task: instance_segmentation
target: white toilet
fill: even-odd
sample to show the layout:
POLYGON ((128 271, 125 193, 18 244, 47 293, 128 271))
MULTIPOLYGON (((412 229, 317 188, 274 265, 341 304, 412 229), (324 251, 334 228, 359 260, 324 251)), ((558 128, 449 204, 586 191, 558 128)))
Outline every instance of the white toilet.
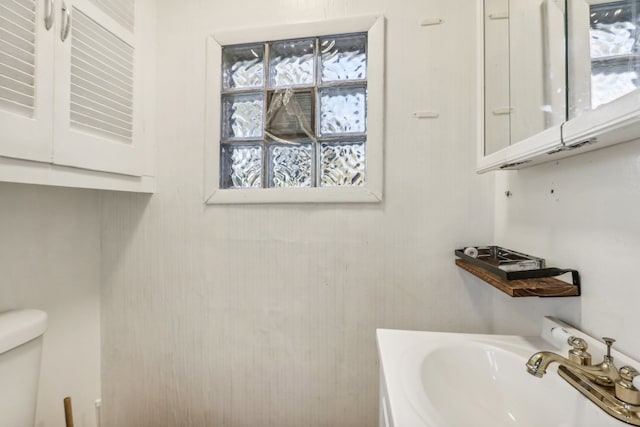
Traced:
POLYGON ((45 312, 37 310, 17 310, 0 313, 0 426, 7 427, 34 427, 42 344, 42 336, 46 330, 47 316, 45 312))

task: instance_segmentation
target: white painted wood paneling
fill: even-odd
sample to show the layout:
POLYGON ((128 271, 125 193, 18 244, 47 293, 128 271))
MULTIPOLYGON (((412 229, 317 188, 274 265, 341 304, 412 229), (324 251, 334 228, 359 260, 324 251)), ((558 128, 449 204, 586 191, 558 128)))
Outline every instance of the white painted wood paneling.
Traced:
POLYGON ((494 290, 467 277, 453 265, 453 249, 461 245, 489 241, 492 236, 492 175, 475 175, 475 118, 474 3, 425 0, 284 1, 218 2, 158 1, 158 190, 153 197, 108 193, 103 197, 103 406, 105 426, 275 426, 377 426, 378 372, 375 336, 376 327, 478 331, 487 332, 493 328, 492 307, 505 302, 493 300, 494 290), (351 204, 231 206, 207 206, 202 203, 206 35, 233 28, 259 27, 278 24, 381 14, 386 18, 384 201, 374 205, 351 204), (413 111, 439 110, 439 119, 413 120, 413 111), (421 27, 421 17, 440 17, 443 25, 421 27))

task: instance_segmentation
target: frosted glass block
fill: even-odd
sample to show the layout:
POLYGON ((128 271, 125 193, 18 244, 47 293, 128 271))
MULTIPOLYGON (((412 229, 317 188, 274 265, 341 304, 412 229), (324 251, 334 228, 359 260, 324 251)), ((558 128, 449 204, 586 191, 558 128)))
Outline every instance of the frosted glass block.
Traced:
POLYGON ((311 143, 303 143, 298 145, 288 144, 277 144, 273 143, 269 145, 269 176, 268 178, 270 187, 310 187, 312 184, 312 166, 313 152, 311 143))
POLYGON ((222 51, 223 65, 223 90, 262 88, 264 87, 264 44, 257 44, 255 45, 231 46, 223 47, 222 51))
POLYGON ((606 71, 595 69, 592 71, 591 82, 591 108, 594 109, 601 105, 608 103, 637 89, 640 85, 640 67, 637 67, 638 71, 626 70, 627 67, 623 67, 624 69, 617 72, 610 68, 606 71))
POLYGON ((624 23, 620 22, 618 23, 598 25, 590 30, 590 44, 591 58, 595 59, 610 56, 629 54, 633 53, 636 42, 635 34, 636 29, 634 25, 629 22, 624 23))
POLYGON ((344 143, 324 142, 320 144, 320 156, 321 172, 320 179, 322 187, 345 186, 365 186, 365 141, 360 142, 344 143))
POLYGON ((222 96, 222 133, 221 137, 223 140, 246 139, 262 139, 263 135, 263 117, 264 95, 261 93, 249 93, 251 94, 225 95, 222 96))
POLYGON ((280 41, 271 43, 269 52, 270 58, 269 62, 270 70, 270 88, 278 88, 296 86, 307 86, 315 84, 315 39, 296 40, 280 41))
POLYGON ((362 86, 354 86, 352 87, 330 88, 319 89, 319 134, 325 136, 329 135, 350 134, 361 134, 366 132, 366 87, 362 86))
POLYGON ((596 2, 590 6, 590 47, 592 59, 631 54, 640 52, 640 16, 637 1, 617 2, 600 3, 596 2))
POLYGON ((320 70, 321 82, 327 82, 357 80, 366 80, 367 72, 366 35, 352 35, 348 36, 343 36, 323 38, 320 39, 321 62, 320 70))
POLYGON ((251 145, 221 144, 221 171, 220 184, 222 188, 258 188, 262 187, 262 166, 263 152, 262 145, 251 145))

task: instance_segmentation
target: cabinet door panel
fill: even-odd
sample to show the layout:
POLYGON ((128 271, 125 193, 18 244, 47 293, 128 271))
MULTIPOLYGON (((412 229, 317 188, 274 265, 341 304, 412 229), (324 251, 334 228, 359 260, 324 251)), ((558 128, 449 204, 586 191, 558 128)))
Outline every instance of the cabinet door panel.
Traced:
POLYGON ((46 162, 50 162, 52 157, 53 61, 53 33, 45 29, 45 0, 0 0, 0 156, 11 157, 46 162))
POLYGON ((112 17, 111 9, 104 10, 105 6, 131 2, 96 2, 76 0, 65 0, 71 15, 71 28, 67 40, 59 44, 56 53, 56 100, 54 150, 54 163, 90 169, 141 176, 142 151, 134 138, 135 115, 134 102, 134 68, 135 54, 133 34, 118 21, 127 22, 118 15, 112 17))

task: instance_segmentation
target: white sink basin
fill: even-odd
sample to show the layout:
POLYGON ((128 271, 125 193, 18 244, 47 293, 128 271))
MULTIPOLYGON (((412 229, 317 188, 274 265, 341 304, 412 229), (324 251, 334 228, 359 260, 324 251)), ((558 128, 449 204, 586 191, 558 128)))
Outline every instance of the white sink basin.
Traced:
POLYGON ((407 369, 405 383, 415 409, 420 413, 422 408, 430 408, 445 426, 529 426, 533 427, 552 426, 603 426, 603 418, 596 408, 554 373, 541 379, 529 375, 524 367, 526 359, 537 350, 531 349, 522 354, 515 349, 507 349, 505 343, 500 347, 479 342, 447 345, 428 353, 419 362, 420 376, 413 376, 407 369), (583 413, 596 411, 589 420, 576 423, 576 417, 583 418, 583 413))
MULTIPOLYGON (((398 427, 490 427, 621 427, 627 425, 606 414, 557 375, 556 366, 552 365, 542 379, 527 374, 525 363, 533 353, 544 349, 566 355, 566 348, 537 337, 500 336, 408 331, 378 330, 378 343, 381 362, 381 426, 398 427)), ((596 343, 592 344, 594 361, 599 361, 601 357, 596 343)), ((545 319, 547 326, 551 320, 545 319)))

